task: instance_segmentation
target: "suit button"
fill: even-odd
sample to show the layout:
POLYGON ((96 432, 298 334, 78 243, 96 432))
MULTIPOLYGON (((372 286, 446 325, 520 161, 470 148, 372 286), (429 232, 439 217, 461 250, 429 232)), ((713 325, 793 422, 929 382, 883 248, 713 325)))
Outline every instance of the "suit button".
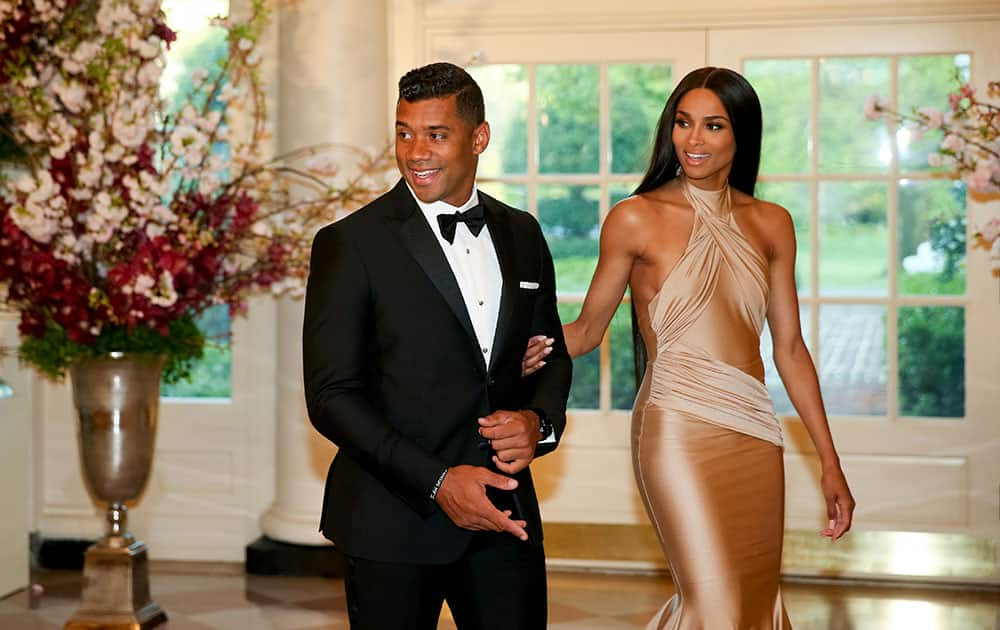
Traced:
POLYGON ((495 385, 495 379, 491 378, 489 378, 487 382, 488 384, 488 385, 492 386, 495 385))

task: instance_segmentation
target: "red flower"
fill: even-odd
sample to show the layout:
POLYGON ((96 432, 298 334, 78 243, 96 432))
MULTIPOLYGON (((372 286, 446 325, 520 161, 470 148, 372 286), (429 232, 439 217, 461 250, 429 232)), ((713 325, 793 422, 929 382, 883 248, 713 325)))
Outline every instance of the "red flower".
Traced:
POLYGON ((45 328, 45 323, 44 318, 41 314, 34 310, 22 310, 18 330, 22 336, 40 338, 44 336, 45 328))
POLYGON ((177 38, 176 32, 171 29, 163 22, 159 20, 155 20, 153 26, 153 34, 157 36, 166 43, 167 48, 169 51, 171 45, 177 38))

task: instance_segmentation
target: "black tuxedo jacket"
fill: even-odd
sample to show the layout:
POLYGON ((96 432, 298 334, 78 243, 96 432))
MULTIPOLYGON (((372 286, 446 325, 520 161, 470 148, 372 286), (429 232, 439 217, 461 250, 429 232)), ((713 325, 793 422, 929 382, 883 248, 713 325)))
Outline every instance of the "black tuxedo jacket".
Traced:
MULTIPOLYGON (((566 350, 557 311, 553 262, 536 219, 479 192, 504 279, 491 365, 486 364, 456 280, 431 228, 402 179, 392 190, 350 216, 319 231, 313 243, 304 317, 304 382, 309 417, 315 428, 340 448, 327 477, 320 530, 346 554, 386 562, 447 563, 459 557, 473 533, 455 526, 428 495, 445 467, 464 464, 492 467, 490 450, 478 433, 478 418, 499 409, 541 408, 554 426, 557 443, 565 426, 565 407, 571 379, 571 361, 566 350), (520 376, 521 362, 528 338, 538 333, 556 338, 545 368, 526 380, 520 376)), ((495 504, 526 520, 531 544, 541 543, 540 514, 529 469, 519 472, 517 490, 491 493, 495 504)), ((551 451, 556 445, 540 444, 536 456, 551 451)))

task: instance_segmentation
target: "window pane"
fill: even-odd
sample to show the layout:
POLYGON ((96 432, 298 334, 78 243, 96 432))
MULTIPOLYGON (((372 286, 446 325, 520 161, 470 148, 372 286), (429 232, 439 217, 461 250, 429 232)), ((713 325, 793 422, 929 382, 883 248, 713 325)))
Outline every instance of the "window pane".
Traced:
POLYGON ((800 295, 811 294, 811 270, 810 203, 809 184, 800 182, 760 182, 755 191, 756 197, 782 206, 788 210, 792 217, 794 225, 797 249, 795 272, 796 285, 800 295))
POLYGON ((789 59, 747 61, 744 68, 748 79, 760 98, 764 123, 760 172, 764 174, 781 173, 806 173, 810 167, 811 131, 811 73, 809 60, 789 59))
POLYGON ((225 29, 209 24, 212 17, 228 15, 229 11, 229 0, 200 0, 196 2, 180 0, 163 0, 162 5, 167 21, 171 28, 181 34, 166 52, 166 64, 160 80, 160 95, 167 103, 167 111, 178 111, 181 103, 186 102, 193 88, 192 72, 196 69, 201 69, 216 76, 221 63, 229 55, 225 29))
POLYGON ((898 360, 899 380, 899 406, 901 416, 964 417, 964 309, 960 307, 900 307, 898 316, 899 354, 898 360))
POLYGON ((209 308, 199 316, 197 323, 207 340, 203 356, 193 367, 190 380, 171 384, 161 383, 161 398, 227 398, 231 396, 231 378, 232 358, 229 344, 230 322, 227 305, 218 305, 209 308))
POLYGON ((584 294, 589 284, 595 268, 598 254, 599 222, 599 186, 539 185, 538 190, 538 218, 553 257, 557 276, 557 289, 560 294, 584 294))
MULTIPOLYGON (((968 54, 954 55, 904 56, 899 61, 899 112, 911 113, 914 108, 927 106, 948 112, 947 94, 957 89, 956 72, 963 82, 968 80, 970 59, 968 54)), ((942 138, 940 133, 931 132, 918 139, 909 128, 900 128, 896 134, 900 167, 904 171, 925 170, 945 170, 941 167, 932 169, 927 162, 927 156, 935 151, 942 138)))
POLYGON ((634 402, 637 388, 635 380, 634 361, 634 351, 632 337, 631 303, 623 303, 618 307, 610 325, 611 361, 611 409, 630 410, 634 402))
POLYGON ((598 173, 599 135, 599 68, 595 65, 539 65, 537 71, 538 149, 540 173, 598 173))
POLYGON ((609 184, 609 198, 610 206, 613 206, 622 200, 632 195, 633 192, 638 185, 638 181, 633 183, 613 183, 609 184))
POLYGON ((820 60, 820 76, 819 167, 822 172, 834 173, 855 172, 885 172, 890 164, 891 152, 887 131, 883 121, 869 121, 864 118, 863 105, 871 94, 889 95, 890 86, 889 60, 885 58, 836 58, 820 60))
MULTIPOLYGON (((796 411, 791 403, 773 360, 773 343, 769 328, 765 325, 761 340, 761 355, 765 369, 765 383, 774 405, 775 412, 780 415, 787 415, 792 416, 796 415, 796 411)), ((807 346, 810 346, 809 306, 800 306, 800 324, 803 337, 807 346)))
POLYGON ((491 128, 490 144, 479 160, 478 172, 481 177, 493 177, 506 174, 524 174, 527 170, 527 116, 528 88, 527 73, 522 65, 487 65, 469 68, 469 71, 483 91, 486 108, 486 118, 491 128))
POLYGON ((648 166, 657 122, 671 90, 671 66, 664 64, 649 64, 645 65, 611 65, 608 69, 612 149, 611 173, 643 173, 648 166))
POLYGON ((495 182, 477 182, 478 188, 482 191, 509 205, 518 209, 527 210, 527 186, 520 184, 511 184, 495 182))
POLYGON ((885 296, 887 292, 889 238, 886 219, 887 195, 885 184, 873 182, 822 182, 820 186, 820 256, 819 263, 820 291, 822 295, 885 296))
MULTIPOLYGON (((600 352, 598 348, 573 360, 573 374, 571 388, 567 404, 568 408, 583 409, 598 409, 600 396, 600 352)), ((560 319, 564 324, 574 321, 579 314, 582 307, 581 303, 559 303, 558 308, 560 319)))
POLYGON ((899 200, 898 243, 899 247, 898 280, 898 293, 911 295, 960 294, 965 292, 966 232, 966 211, 965 186, 961 181, 942 180, 920 181, 901 180, 899 184, 899 200))
POLYGON ((886 310, 885 306, 865 305, 822 305, 820 309, 819 370, 821 387, 827 411, 832 415, 885 415, 887 411, 886 310))

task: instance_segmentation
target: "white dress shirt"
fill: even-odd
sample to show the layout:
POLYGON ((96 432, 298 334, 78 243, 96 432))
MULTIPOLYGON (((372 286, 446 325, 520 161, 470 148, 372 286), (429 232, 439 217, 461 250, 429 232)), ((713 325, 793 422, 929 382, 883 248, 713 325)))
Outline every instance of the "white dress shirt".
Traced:
POLYGON ((478 237, 473 235, 465 223, 457 223, 454 242, 450 243, 442 236, 437 219, 438 215, 462 212, 479 203, 478 189, 474 186, 470 199, 458 207, 443 201, 424 203, 414 194, 414 198, 429 224, 443 251, 459 287, 469 315, 486 365, 490 364, 498 318, 503 279, 495 249, 488 226, 484 226, 478 237))

